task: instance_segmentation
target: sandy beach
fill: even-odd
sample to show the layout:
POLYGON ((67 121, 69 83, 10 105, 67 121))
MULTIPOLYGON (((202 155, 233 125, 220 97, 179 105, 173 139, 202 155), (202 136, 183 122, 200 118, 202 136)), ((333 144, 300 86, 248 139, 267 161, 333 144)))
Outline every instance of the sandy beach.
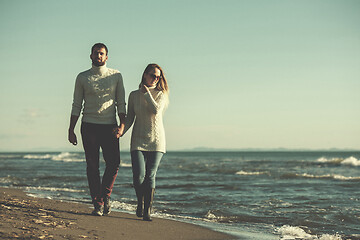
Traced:
POLYGON ((3 239, 130 239, 191 239, 193 240, 198 239, 234 239, 234 237, 205 228, 194 225, 171 220, 154 218, 152 222, 145 222, 133 215, 119 212, 113 212, 108 216, 97 217, 89 215, 91 212, 90 205, 77 203, 72 203, 47 199, 35 198, 27 195, 22 191, 18 189, 4 188, 0 188, 1 199, 0 200, 0 215, 1 219, 0 228, 0 238, 3 239))

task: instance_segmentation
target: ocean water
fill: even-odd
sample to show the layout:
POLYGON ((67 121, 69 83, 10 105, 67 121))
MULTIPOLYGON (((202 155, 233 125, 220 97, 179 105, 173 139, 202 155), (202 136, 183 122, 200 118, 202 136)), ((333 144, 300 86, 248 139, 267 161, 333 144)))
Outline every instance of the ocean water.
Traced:
MULTIPOLYGON (((231 234, 240 239, 319 239, 323 240, 342 239, 360 239, 360 152, 316 152, 168 152, 163 158, 158 171, 154 208, 154 215, 193 223, 231 234)), ((86 166, 84 153, 47 153, 0 153, 0 186, 21 188, 34 196, 71 201, 90 203, 86 174, 86 166)), ((134 213, 136 205, 136 198, 132 185, 132 176, 130 154, 122 151, 121 155, 122 163, 112 194, 113 208, 119 211, 134 213)), ((101 158, 101 171, 104 171, 104 163, 101 158)))

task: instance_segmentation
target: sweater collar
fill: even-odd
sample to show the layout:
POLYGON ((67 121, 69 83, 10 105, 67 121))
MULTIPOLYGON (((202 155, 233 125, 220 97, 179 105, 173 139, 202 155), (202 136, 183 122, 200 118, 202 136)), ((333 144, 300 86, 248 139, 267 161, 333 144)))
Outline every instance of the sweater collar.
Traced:
POLYGON ((105 72, 106 74, 106 72, 108 68, 106 66, 106 62, 103 66, 99 66, 99 67, 92 64, 92 68, 91 69, 92 73, 99 75, 103 75, 105 72))

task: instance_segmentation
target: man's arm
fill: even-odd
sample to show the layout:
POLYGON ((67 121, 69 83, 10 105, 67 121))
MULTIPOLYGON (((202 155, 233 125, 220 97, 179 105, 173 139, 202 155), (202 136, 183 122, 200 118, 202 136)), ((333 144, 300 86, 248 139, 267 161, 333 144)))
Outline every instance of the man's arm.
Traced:
POLYGON ((73 97, 73 101, 70 120, 70 125, 68 131, 68 141, 74 145, 77 145, 77 138, 74 132, 75 127, 77 122, 82 108, 82 104, 84 99, 84 94, 83 87, 81 83, 80 74, 79 74, 76 79, 73 97))
POLYGON ((69 142, 73 144, 73 145, 77 145, 77 138, 75 133, 74 132, 75 127, 78 120, 79 116, 73 115, 71 115, 70 121, 70 125, 68 131, 68 138, 69 142))

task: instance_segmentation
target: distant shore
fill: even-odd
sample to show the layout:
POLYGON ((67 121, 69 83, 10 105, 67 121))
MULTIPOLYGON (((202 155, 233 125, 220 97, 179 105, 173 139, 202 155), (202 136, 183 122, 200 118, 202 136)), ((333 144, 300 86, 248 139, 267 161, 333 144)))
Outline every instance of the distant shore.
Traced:
POLYGON ((90 215, 91 211, 90 205, 85 204, 60 201, 48 199, 36 198, 28 196, 22 190, 9 188, 0 188, 0 215, 2 222, 0 225, 0 238, 3 239, 119 239, 130 240, 145 239, 152 240, 165 239, 169 240, 174 239, 192 240, 231 239, 235 239, 235 237, 199 226, 195 225, 171 220, 156 218, 151 222, 145 222, 133 215, 119 212, 113 212, 108 216, 96 217, 90 215))

